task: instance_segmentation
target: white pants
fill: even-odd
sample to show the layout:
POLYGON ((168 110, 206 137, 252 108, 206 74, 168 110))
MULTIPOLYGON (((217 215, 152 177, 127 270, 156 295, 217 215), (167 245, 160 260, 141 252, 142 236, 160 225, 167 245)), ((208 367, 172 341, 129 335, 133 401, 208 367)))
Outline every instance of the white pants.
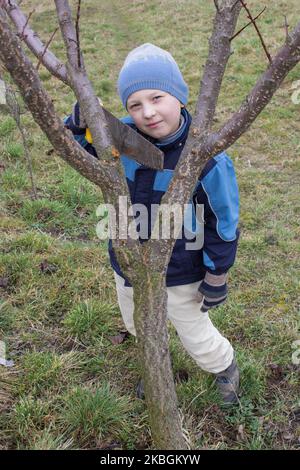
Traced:
MULTIPOLYGON (((167 300, 168 317, 176 329, 182 344, 189 354, 203 370, 213 373, 217 373, 226 369, 231 363, 233 359, 233 348, 227 339, 222 336, 212 323, 207 312, 204 313, 200 311, 200 304, 194 300, 200 281, 190 284, 171 287, 167 287, 168 301, 167 300)), ((114 271, 119 306, 125 326, 130 333, 136 336, 133 317, 134 306, 133 299, 133 291, 132 287, 125 287, 123 278, 114 271)))

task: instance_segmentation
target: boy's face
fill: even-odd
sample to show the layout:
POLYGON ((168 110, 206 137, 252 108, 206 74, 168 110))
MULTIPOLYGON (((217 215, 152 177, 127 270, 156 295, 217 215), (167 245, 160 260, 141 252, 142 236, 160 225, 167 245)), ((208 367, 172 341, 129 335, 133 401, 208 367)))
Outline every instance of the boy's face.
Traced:
POLYGON ((148 135, 157 139, 162 139, 173 133, 179 128, 181 109, 181 104, 179 100, 169 93, 160 90, 146 89, 142 89, 130 95, 127 101, 127 109, 139 130, 148 135))

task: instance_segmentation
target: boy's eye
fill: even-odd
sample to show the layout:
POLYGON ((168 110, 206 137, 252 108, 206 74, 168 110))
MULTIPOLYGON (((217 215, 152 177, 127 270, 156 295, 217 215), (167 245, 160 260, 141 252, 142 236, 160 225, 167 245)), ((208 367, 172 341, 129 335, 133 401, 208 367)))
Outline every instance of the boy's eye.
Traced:
POLYGON ((162 97, 161 95, 157 95, 159 96, 155 96, 154 99, 158 99, 162 97))

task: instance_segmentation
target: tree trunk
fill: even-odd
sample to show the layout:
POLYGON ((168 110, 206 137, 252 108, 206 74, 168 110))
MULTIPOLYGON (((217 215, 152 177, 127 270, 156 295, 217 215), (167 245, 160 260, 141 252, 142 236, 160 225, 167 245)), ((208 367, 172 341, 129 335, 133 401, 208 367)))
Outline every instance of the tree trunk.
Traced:
POLYGON ((144 266, 144 271, 139 277, 139 281, 133 284, 134 292, 134 321, 136 329, 140 359, 143 370, 142 374, 144 382, 146 402, 149 413, 149 418, 153 441, 156 449, 180 450, 189 448, 183 433, 181 418, 176 395, 168 344, 167 311, 167 291, 165 285, 165 276, 160 272, 153 271, 151 266, 144 266))

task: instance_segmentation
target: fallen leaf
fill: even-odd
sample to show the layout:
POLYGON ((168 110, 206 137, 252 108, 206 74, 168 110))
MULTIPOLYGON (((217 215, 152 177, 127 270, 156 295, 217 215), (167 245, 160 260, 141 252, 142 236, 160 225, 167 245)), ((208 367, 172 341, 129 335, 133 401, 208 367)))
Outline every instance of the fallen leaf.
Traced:
POLYGON ((130 335, 130 334, 127 330, 125 331, 120 331, 118 335, 109 337, 109 339, 113 345, 117 345, 123 343, 130 335))

